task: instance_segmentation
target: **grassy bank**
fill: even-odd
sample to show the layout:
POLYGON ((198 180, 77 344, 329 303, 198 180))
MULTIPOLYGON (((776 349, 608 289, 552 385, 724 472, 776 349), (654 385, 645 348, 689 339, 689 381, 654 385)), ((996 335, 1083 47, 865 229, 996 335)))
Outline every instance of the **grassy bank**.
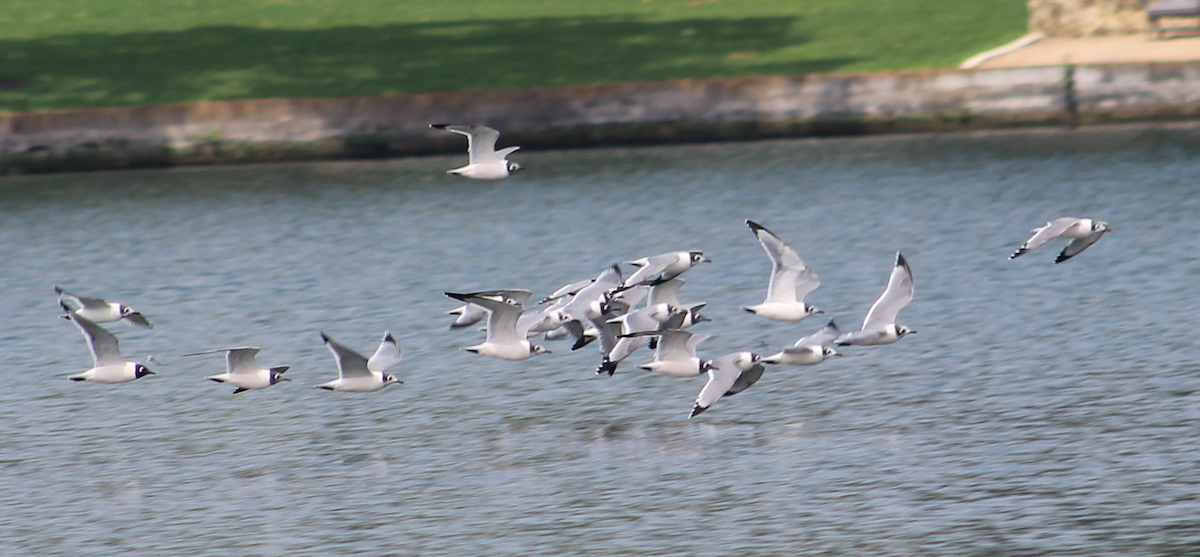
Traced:
POLYGON ((899 69, 952 66, 971 55, 1021 35, 1025 27, 1025 0, 523 0, 396 0, 185 0, 169 2, 150 0, 10 0, 0 14, 0 112, 244 98, 347 96, 502 87, 528 87, 621 81, 899 69))

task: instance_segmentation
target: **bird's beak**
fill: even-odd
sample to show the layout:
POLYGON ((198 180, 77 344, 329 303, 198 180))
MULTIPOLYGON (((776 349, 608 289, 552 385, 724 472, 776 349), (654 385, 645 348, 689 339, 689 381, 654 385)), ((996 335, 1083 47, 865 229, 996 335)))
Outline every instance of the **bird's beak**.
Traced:
POLYGON ((822 310, 818 310, 820 309, 816 310, 815 314, 824 314, 826 313, 822 310))
POLYGON ((290 378, 284 377, 280 377, 279 380, 282 381, 286 381, 290 382, 291 380, 290 378))
POLYGON ((841 353, 835 352, 830 356, 841 357, 844 355, 841 353))
POLYGON ((706 258, 702 258, 701 262, 707 263, 711 263, 713 261, 709 258, 705 257, 706 258))

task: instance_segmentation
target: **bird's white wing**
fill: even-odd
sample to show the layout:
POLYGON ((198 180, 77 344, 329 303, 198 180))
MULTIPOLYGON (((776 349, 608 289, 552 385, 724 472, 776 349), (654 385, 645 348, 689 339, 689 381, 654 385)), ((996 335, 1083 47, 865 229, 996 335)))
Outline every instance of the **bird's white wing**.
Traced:
POLYGON ((517 325, 520 316, 523 311, 523 305, 475 294, 464 294, 446 293, 451 297, 469 303, 475 304, 489 311, 486 341, 490 343, 503 344, 514 344, 526 340, 525 331, 518 334, 517 325))
POLYGON ((260 349, 255 347, 240 348, 228 349, 226 357, 227 363, 227 371, 231 374, 258 373, 261 369, 257 363, 255 357, 260 349))
POLYGON ((59 295, 60 299, 64 299, 81 308, 104 308, 108 307, 108 302, 102 298, 84 297, 75 295, 55 285, 54 290, 59 295))
POLYGON ((333 340, 325 334, 321 332, 321 337, 335 358, 339 372, 339 376, 343 379, 354 377, 370 377, 367 359, 355 351, 333 340))
POLYGON ((866 330, 873 325, 885 325, 894 323, 898 312, 902 309, 911 301, 914 291, 914 286, 912 274, 908 264, 902 253, 897 252, 896 261, 890 276, 886 289, 871 307, 864 320, 862 329, 866 330))
POLYGON ((1034 235, 1030 238, 1015 252, 1008 258, 1013 259, 1046 243, 1061 236, 1067 229, 1079 222, 1080 218, 1070 217, 1063 217, 1050 222, 1043 226, 1033 230, 1034 235))
POLYGON ((498 299, 502 301, 507 300, 522 305, 526 304, 532 296, 532 292, 524 289, 503 289, 497 290, 477 292, 473 295, 498 299))
POLYGON ((94 367, 123 363, 124 359, 121 355, 119 349, 119 342, 117 337, 95 323, 74 313, 67 315, 81 331, 87 341, 94 360, 94 367))
POLYGON ((711 363, 708 368, 708 380, 697 396, 693 412, 693 416, 706 409, 723 396, 734 384, 742 373, 736 364, 738 353, 732 353, 721 357, 711 363))
POLYGON ((505 160, 507 156, 520 149, 520 146, 513 146, 511 147, 504 148, 495 151, 494 158, 501 161, 505 160))
POLYGON ((1073 257, 1081 252, 1099 240, 1107 230, 1100 230, 1085 237, 1072 240, 1064 249, 1055 260, 1056 263, 1060 263, 1073 257))
POLYGON ((800 301, 820 284, 815 272, 809 270, 796 252, 771 231, 753 221, 747 220, 747 224, 754 233, 772 262, 772 272, 769 283, 767 297, 764 303, 793 303, 800 301))
POLYGON ((650 289, 649 300, 649 305, 666 304, 673 308, 679 306, 678 294, 685 282, 683 278, 677 277, 667 281, 657 284, 650 289))
POLYGON ((695 357, 698 346, 700 344, 711 337, 711 334, 695 334, 689 339, 686 346, 686 350, 688 358, 695 357))
POLYGON ((469 159, 470 164, 500 160, 496 157, 495 144, 499 136, 499 132, 486 126, 478 125, 461 126, 457 125, 435 125, 431 127, 467 136, 469 159))
POLYGON ((841 331, 832 318, 827 325, 816 333, 801 338, 792 346, 796 348, 814 346, 823 346, 831 344, 841 336, 841 331))
POLYGON ((400 361, 402 357, 401 351, 396 341, 390 331, 386 331, 379 345, 374 353, 367 362, 366 366, 368 370, 375 372, 381 372, 394 365, 400 361))
POLYGON ((694 356, 688 354, 688 343, 693 336, 690 332, 683 330, 669 330, 662 331, 656 351, 655 359, 660 361, 671 360, 687 360, 694 356))
POLYGON ((724 394, 727 396, 732 396, 750 387, 760 379, 765 370, 764 364, 756 364, 751 367, 741 372, 735 381, 724 394))
POLYGON ((595 279, 586 279, 574 282, 563 286, 539 302, 539 305, 548 302, 560 299, 561 298, 574 295, 582 289, 592 283, 595 279))

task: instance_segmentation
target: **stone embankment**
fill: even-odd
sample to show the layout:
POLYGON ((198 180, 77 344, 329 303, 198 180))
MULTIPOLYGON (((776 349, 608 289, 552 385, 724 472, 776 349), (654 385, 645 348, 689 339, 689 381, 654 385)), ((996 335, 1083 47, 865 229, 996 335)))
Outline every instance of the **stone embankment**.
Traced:
POLYGON ((964 70, 933 70, 629 83, 516 90, 486 90, 348 98, 224 101, 0 114, 0 173, 9 173, 266 161, 375 157, 462 152, 463 138, 428 128, 431 123, 484 123, 502 131, 500 146, 519 145, 529 149, 813 136, 1081 125, 1098 123, 1200 119, 1200 63, 1058 66, 964 70))

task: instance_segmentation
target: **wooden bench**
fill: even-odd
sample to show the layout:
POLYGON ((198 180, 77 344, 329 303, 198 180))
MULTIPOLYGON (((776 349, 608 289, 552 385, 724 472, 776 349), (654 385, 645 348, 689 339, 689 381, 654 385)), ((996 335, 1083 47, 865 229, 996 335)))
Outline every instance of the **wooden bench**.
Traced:
POLYGON ((1155 0, 1146 9, 1151 26, 1151 30, 1156 38, 1161 38, 1166 32, 1200 32, 1200 26, 1163 28, 1160 20, 1164 18, 1183 18, 1200 17, 1200 0, 1155 0))

